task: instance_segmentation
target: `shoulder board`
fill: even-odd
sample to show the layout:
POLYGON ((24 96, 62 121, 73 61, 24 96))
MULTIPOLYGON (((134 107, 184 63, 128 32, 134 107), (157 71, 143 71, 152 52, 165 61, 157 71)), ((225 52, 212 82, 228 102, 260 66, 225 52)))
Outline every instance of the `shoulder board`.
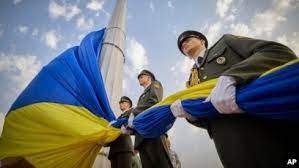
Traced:
POLYGON ((154 86, 155 88, 159 89, 161 87, 159 83, 155 83, 154 86))

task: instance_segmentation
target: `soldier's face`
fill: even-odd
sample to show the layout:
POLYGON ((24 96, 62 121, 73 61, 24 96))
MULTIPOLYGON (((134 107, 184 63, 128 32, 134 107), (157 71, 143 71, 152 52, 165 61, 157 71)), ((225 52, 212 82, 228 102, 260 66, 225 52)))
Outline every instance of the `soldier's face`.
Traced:
POLYGON ((119 107, 121 111, 125 111, 129 109, 130 108, 130 104, 127 102, 121 102, 120 104, 119 102, 119 107))
POLYGON ((194 59, 204 48, 204 40, 199 39, 194 37, 189 37, 191 38, 188 38, 183 42, 181 48, 182 46, 182 49, 183 53, 189 57, 190 59, 194 59))
POLYGON ((142 86, 144 86, 148 85, 150 81, 150 77, 146 75, 142 75, 137 79, 139 80, 139 84, 142 86))

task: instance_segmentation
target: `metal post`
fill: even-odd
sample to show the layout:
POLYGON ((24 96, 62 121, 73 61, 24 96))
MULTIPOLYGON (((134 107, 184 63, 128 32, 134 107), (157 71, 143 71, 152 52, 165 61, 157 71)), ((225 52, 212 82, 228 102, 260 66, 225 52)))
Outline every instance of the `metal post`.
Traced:
POLYGON ((111 107, 114 112, 118 112, 119 110, 118 106, 118 102, 122 94, 123 66, 125 59, 124 53, 125 35, 126 8, 127 0, 118 0, 105 34, 104 42, 101 54, 101 58, 99 63, 101 67, 101 70, 107 93, 111 107))
MULTIPOLYGON (((115 113, 119 112, 118 102, 122 94, 123 69, 123 65, 125 60, 124 50, 125 38, 125 30, 126 12, 126 8, 127 0, 117 0, 117 2, 110 21, 106 30, 104 39, 104 43, 102 47, 99 63, 105 86, 110 105, 112 109, 115 113)), ((107 168, 111 167, 107 156, 109 152, 109 148, 102 148, 97 157, 93 166, 93 168, 107 168)))

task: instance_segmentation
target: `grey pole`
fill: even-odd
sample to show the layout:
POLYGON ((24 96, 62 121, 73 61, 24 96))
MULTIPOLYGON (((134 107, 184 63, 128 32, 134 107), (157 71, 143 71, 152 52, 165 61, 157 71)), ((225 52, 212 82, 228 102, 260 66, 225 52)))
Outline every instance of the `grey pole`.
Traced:
MULTIPOLYGON (((125 60, 124 50, 125 38, 125 30, 126 12, 126 8, 127 0, 117 0, 116 5, 105 33, 104 41, 101 52, 99 63, 106 90, 109 101, 111 106, 114 113, 119 113, 120 111, 118 106, 118 102, 122 94, 123 69, 123 65, 125 60)), ((109 152, 109 148, 102 148, 95 160, 93 168, 110 168, 110 162, 107 157, 109 152)))
POLYGON ((101 57, 99 61, 100 67, 101 65, 101 70, 107 93, 109 101, 113 111, 116 113, 119 111, 118 102, 122 94, 123 69, 123 65, 125 60, 124 50, 125 38, 125 32, 126 12, 126 8, 127 0, 118 0, 115 7, 114 11, 105 33, 104 43, 102 48, 101 57))

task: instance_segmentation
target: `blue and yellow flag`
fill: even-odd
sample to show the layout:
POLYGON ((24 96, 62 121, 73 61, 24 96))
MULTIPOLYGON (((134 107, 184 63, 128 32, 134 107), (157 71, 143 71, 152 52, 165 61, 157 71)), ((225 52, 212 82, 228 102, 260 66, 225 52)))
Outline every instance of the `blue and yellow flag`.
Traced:
POLYGON ((6 116, 2 136, 0 140, 0 159, 11 157, 22 157, 36 167, 59 167, 63 168, 68 167, 91 167, 98 152, 102 146, 116 139, 120 134, 120 130, 109 126, 109 122, 115 118, 108 101, 98 63, 100 53, 105 29, 90 33, 84 38, 79 46, 73 47, 65 51, 42 69, 21 94, 14 103, 6 116))
MULTIPOLYGON (((239 107, 244 110, 246 114, 254 117, 271 119, 290 120, 299 120, 299 89, 298 85, 299 81, 299 59, 295 60, 270 70, 255 80, 245 86, 237 87, 236 100, 239 107)), ((170 105, 176 100, 180 99, 184 110, 192 116, 198 118, 205 118, 220 117, 221 115, 213 106, 211 102, 204 102, 216 84, 218 79, 212 79, 171 95, 151 108, 140 114, 134 119, 133 124, 134 129, 141 135, 148 138, 158 137, 166 132, 171 128, 175 121, 175 117, 171 114, 170 105)))

